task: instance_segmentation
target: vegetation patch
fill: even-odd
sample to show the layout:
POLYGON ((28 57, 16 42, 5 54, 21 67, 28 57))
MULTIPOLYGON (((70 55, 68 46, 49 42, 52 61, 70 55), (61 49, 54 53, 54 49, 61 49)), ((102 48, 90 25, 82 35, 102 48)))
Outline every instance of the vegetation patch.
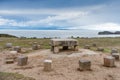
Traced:
POLYGON ((30 77, 26 77, 20 74, 14 73, 12 73, 0 72, 0 80, 36 80, 30 77))

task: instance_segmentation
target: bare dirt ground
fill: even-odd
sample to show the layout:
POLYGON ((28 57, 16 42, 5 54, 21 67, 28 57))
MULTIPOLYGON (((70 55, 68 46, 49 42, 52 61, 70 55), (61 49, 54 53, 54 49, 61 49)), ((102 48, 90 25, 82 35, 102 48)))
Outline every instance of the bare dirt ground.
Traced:
POLYGON ((62 52, 58 54, 54 54, 48 49, 44 49, 46 50, 38 50, 34 52, 27 54, 29 58, 28 63, 28 65, 22 67, 18 66, 17 67, 17 63, 11 64, 4 64, 3 61, 3 56, 4 55, 0 54, 0 71, 7 72, 17 73, 22 74, 26 76, 35 78, 37 80, 120 80, 120 61, 116 61, 116 67, 112 68, 104 67, 103 64, 103 58, 110 54, 104 54, 100 52, 95 52, 90 50, 84 49, 80 49, 79 52, 67 51, 69 52, 62 52), (78 63, 78 61, 81 59, 86 59, 91 61, 92 62, 91 71, 79 71, 77 70, 79 66, 78 63), (53 63, 52 64, 52 69, 54 69, 50 72, 44 72, 43 69, 43 61, 46 59, 52 59, 53 63))

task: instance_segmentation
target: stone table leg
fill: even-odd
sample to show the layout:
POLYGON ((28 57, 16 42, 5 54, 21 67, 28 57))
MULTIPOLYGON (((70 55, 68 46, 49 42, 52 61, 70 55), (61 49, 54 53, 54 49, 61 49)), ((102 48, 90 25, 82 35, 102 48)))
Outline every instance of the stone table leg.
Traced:
POLYGON ((79 50, 79 46, 74 46, 74 50, 77 51, 79 50))
POLYGON ((52 52, 57 53, 59 52, 59 47, 54 47, 54 51, 52 52))

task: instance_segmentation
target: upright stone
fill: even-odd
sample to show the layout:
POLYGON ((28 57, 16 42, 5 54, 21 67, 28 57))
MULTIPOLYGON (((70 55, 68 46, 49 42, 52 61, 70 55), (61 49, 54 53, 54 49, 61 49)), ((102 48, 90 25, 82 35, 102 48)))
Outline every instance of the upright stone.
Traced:
POLYGON ((12 43, 6 43, 5 47, 8 48, 12 48, 12 43))
POLYGON ((113 53, 112 56, 116 59, 114 60, 119 60, 120 55, 118 54, 120 53, 113 53))
POLYGON ((19 56, 18 59, 18 65, 21 66, 27 65, 28 59, 28 57, 26 56, 19 56))
POLYGON ((38 50, 38 45, 37 44, 33 44, 32 49, 34 50, 38 50))
POLYGON ((44 63, 44 71, 51 71, 52 69, 52 60, 45 60, 44 63))
POLYGON ((90 49, 91 46, 89 45, 85 45, 84 48, 86 49, 90 49))
POLYGON ((104 51, 104 48, 103 47, 99 47, 98 46, 97 51, 104 51))
POLYGON ((109 67, 114 67, 115 65, 115 58, 111 56, 108 56, 104 58, 104 66, 109 67))
POLYGON ((97 46, 96 43, 93 43, 92 46, 95 47, 97 46))
POLYGON ((54 53, 58 53, 59 51, 59 47, 54 47, 54 53))
POLYGON ((74 50, 76 51, 79 51, 79 46, 74 46, 74 50))
POLYGON ((79 69, 82 70, 90 70, 91 68, 91 62, 88 60, 79 60, 79 69))
POLYGON ((19 46, 15 46, 14 49, 15 51, 20 52, 21 52, 21 47, 19 46))
POLYGON ((114 53, 118 53, 118 50, 114 48, 111 50, 111 54, 114 53))

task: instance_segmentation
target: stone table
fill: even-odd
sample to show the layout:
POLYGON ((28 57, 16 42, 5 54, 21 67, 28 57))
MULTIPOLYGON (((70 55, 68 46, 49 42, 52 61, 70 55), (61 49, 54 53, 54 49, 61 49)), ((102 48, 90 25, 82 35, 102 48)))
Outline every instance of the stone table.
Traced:
POLYGON ((55 52, 53 53, 58 53, 60 49, 58 48, 61 47, 62 47, 64 51, 65 50, 69 48, 69 47, 73 47, 75 51, 78 51, 78 41, 75 39, 51 39, 51 44, 50 42, 51 47, 51 51, 55 52))

